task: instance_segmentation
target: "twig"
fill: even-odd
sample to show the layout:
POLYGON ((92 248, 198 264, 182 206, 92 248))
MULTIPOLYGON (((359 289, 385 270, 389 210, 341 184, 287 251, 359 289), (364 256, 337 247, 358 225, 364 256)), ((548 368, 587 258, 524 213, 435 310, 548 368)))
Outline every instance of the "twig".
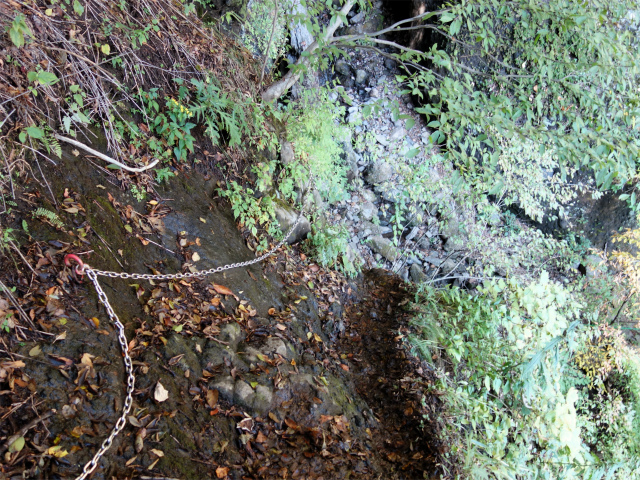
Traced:
POLYGON ((259 85, 262 85, 263 80, 266 66, 269 58, 269 54, 271 47, 276 25, 278 14, 278 0, 275 0, 274 15, 271 32, 265 55, 264 61, 262 67, 259 85))
POLYGON ((155 242, 147 238, 144 238, 144 240, 157 246, 175 255, 176 253, 173 251, 167 248, 162 245, 155 242))
POLYGON ((34 427, 39 423, 47 419, 56 413, 55 410, 52 410, 39 417, 33 420, 28 424, 20 429, 17 433, 8 438, 8 439, 0 448, 0 454, 3 454, 16 439, 25 435, 27 431, 34 427))
POLYGON ((91 154, 107 162, 118 166, 123 169, 127 171, 134 172, 142 172, 150 169, 154 167, 159 161, 157 158, 154 162, 144 167, 136 168, 129 167, 81 143, 77 141, 54 133, 53 137, 57 139, 68 143, 82 149, 91 154))
POLYGON ((0 280, 0 286, 3 292, 6 292, 9 300, 12 304, 18 311, 21 317, 35 330, 36 330, 35 324, 33 322, 24 311, 15 299, 13 295, 6 285, 0 280))

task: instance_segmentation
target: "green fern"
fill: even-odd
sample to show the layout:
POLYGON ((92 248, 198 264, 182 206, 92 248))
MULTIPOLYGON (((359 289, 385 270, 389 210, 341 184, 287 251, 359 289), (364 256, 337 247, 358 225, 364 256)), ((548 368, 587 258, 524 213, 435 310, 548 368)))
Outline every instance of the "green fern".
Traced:
POLYGON ((56 228, 63 229, 65 226, 57 214, 51 211, 44 208, 38 208, 32 212, 33 217, 36 217, 46 221, 56 228))

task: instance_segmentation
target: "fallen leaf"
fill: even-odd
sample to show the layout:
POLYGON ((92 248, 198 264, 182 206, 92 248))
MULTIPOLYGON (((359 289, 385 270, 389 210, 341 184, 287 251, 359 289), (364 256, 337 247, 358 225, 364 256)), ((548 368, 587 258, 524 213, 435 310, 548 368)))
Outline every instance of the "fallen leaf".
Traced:
POLYGON ((233 292, 228 288, 224 286, 215 284, 211 284, 216 292, 222 295, 233 295, 233 292))
POLYGON ((96 328, 98 328, 100 324, 100 320, 96 317, 93 317, 90 319, 92 323, 93 323, 96 328))
POLYGON ((192 255, 192 261, 196 262, 200 260, 201 258, 197 252, 194 252, 192 255))
POLYGON ((69 454, 66 450, 62 450, 62 447, 58 445, 59 446, 55 446, 51 447, 47 450, 47 454, 52 455, 57 458, 61 458, 69 454))
POLYGON ((206 224, 207 223, 206 219, 205 219, 201 217, 199 217, 199 219, 201 222, 206 224))
POLYGON ((41 352, 41 347, 38 345, 36 345, 36 346, 29 350, 29 356, 33 357, 38 356, 41 352))
POLYGON ((155 400, 159 402, 163 402, 167 400, 169 395, 168 396, 168 392, 160 382, 158 382, 155 388, 154 395, 155 400))
POLYGON ((277 313, 276 309, 272 307, 268 310, 268 314, 272 316, 275 316, 277 313))
POLYGON ((159 458, 155 460, 148 468, 148 470, 152 470, 159 461, 159 458))
POLYGON ((17 452, 19 452, 24 448, 25 444, 25 438, 21 436, 12 441, 8 448, 8 451, 12 453, 17 452))
POLYGON ((152 449, 149 451, 153 453, 157 456, 160 457, 164 457, 164 452, 160 450, 156 449, 152 449))
POLYGON ((349 370, 349 369, 348 365, 342 364, 340 364, 340 366, 343 370, 348 372, 349 370))
POLYGON ((8 362, 4 362, 0 365, 5 368, 21 368, 25 367, 25 363, 19 360, 17 361, 8 362))
POLYGON ((206 396, 207 402, 209 406, 213 409, 217 405, 219 396, 219 392, 216 388, 212 390, 208 390, 206 396))
POLYGON ((264 443, 267 439, 267 437, 260 431, 259 431, 256 437, 256 442, 260 443, 264 443))
POLYGON ((228 475, 229 469, 228 467, 217 467, 216 470, 216 475, 218 479, 222 479, 226 477, 228 475))
POLYGON ((278 323, 276 324, 276 328, 280 330, 281 331, 285 331, 287 327, 285 325, 278 323))

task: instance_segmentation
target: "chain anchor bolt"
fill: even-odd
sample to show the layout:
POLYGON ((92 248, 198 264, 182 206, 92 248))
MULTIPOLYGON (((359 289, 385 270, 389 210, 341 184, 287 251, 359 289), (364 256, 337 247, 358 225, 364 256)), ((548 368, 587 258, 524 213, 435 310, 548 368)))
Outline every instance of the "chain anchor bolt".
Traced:
POLYGON ((86 266, 83 262, 77 255, 73 254, 67 254, 64 258, 64 264, 68 267, 72 267, 71 261, 78 263, 72 270, 74 277, 78 282, 82 282, 86 266), (80 279, 77 277, 80 276, 80 279))

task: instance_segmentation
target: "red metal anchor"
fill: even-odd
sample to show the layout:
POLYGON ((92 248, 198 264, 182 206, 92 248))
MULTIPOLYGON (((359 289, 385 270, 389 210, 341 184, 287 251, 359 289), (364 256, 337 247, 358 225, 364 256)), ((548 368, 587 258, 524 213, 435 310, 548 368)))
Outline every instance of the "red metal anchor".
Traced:
POLYGON ((72 269, 73 274, 74 272, 74 277, 77 281, 82 282, 83 280, 85 265, 81 259, 77 255, 73 254, 67 254, 64 258, 64 262, 67 267, 72 267, 71 261, 74 261, 78 264, 72 269), (80 279, 78 281, 78 277, 76 275, 80 275, 80 279))

